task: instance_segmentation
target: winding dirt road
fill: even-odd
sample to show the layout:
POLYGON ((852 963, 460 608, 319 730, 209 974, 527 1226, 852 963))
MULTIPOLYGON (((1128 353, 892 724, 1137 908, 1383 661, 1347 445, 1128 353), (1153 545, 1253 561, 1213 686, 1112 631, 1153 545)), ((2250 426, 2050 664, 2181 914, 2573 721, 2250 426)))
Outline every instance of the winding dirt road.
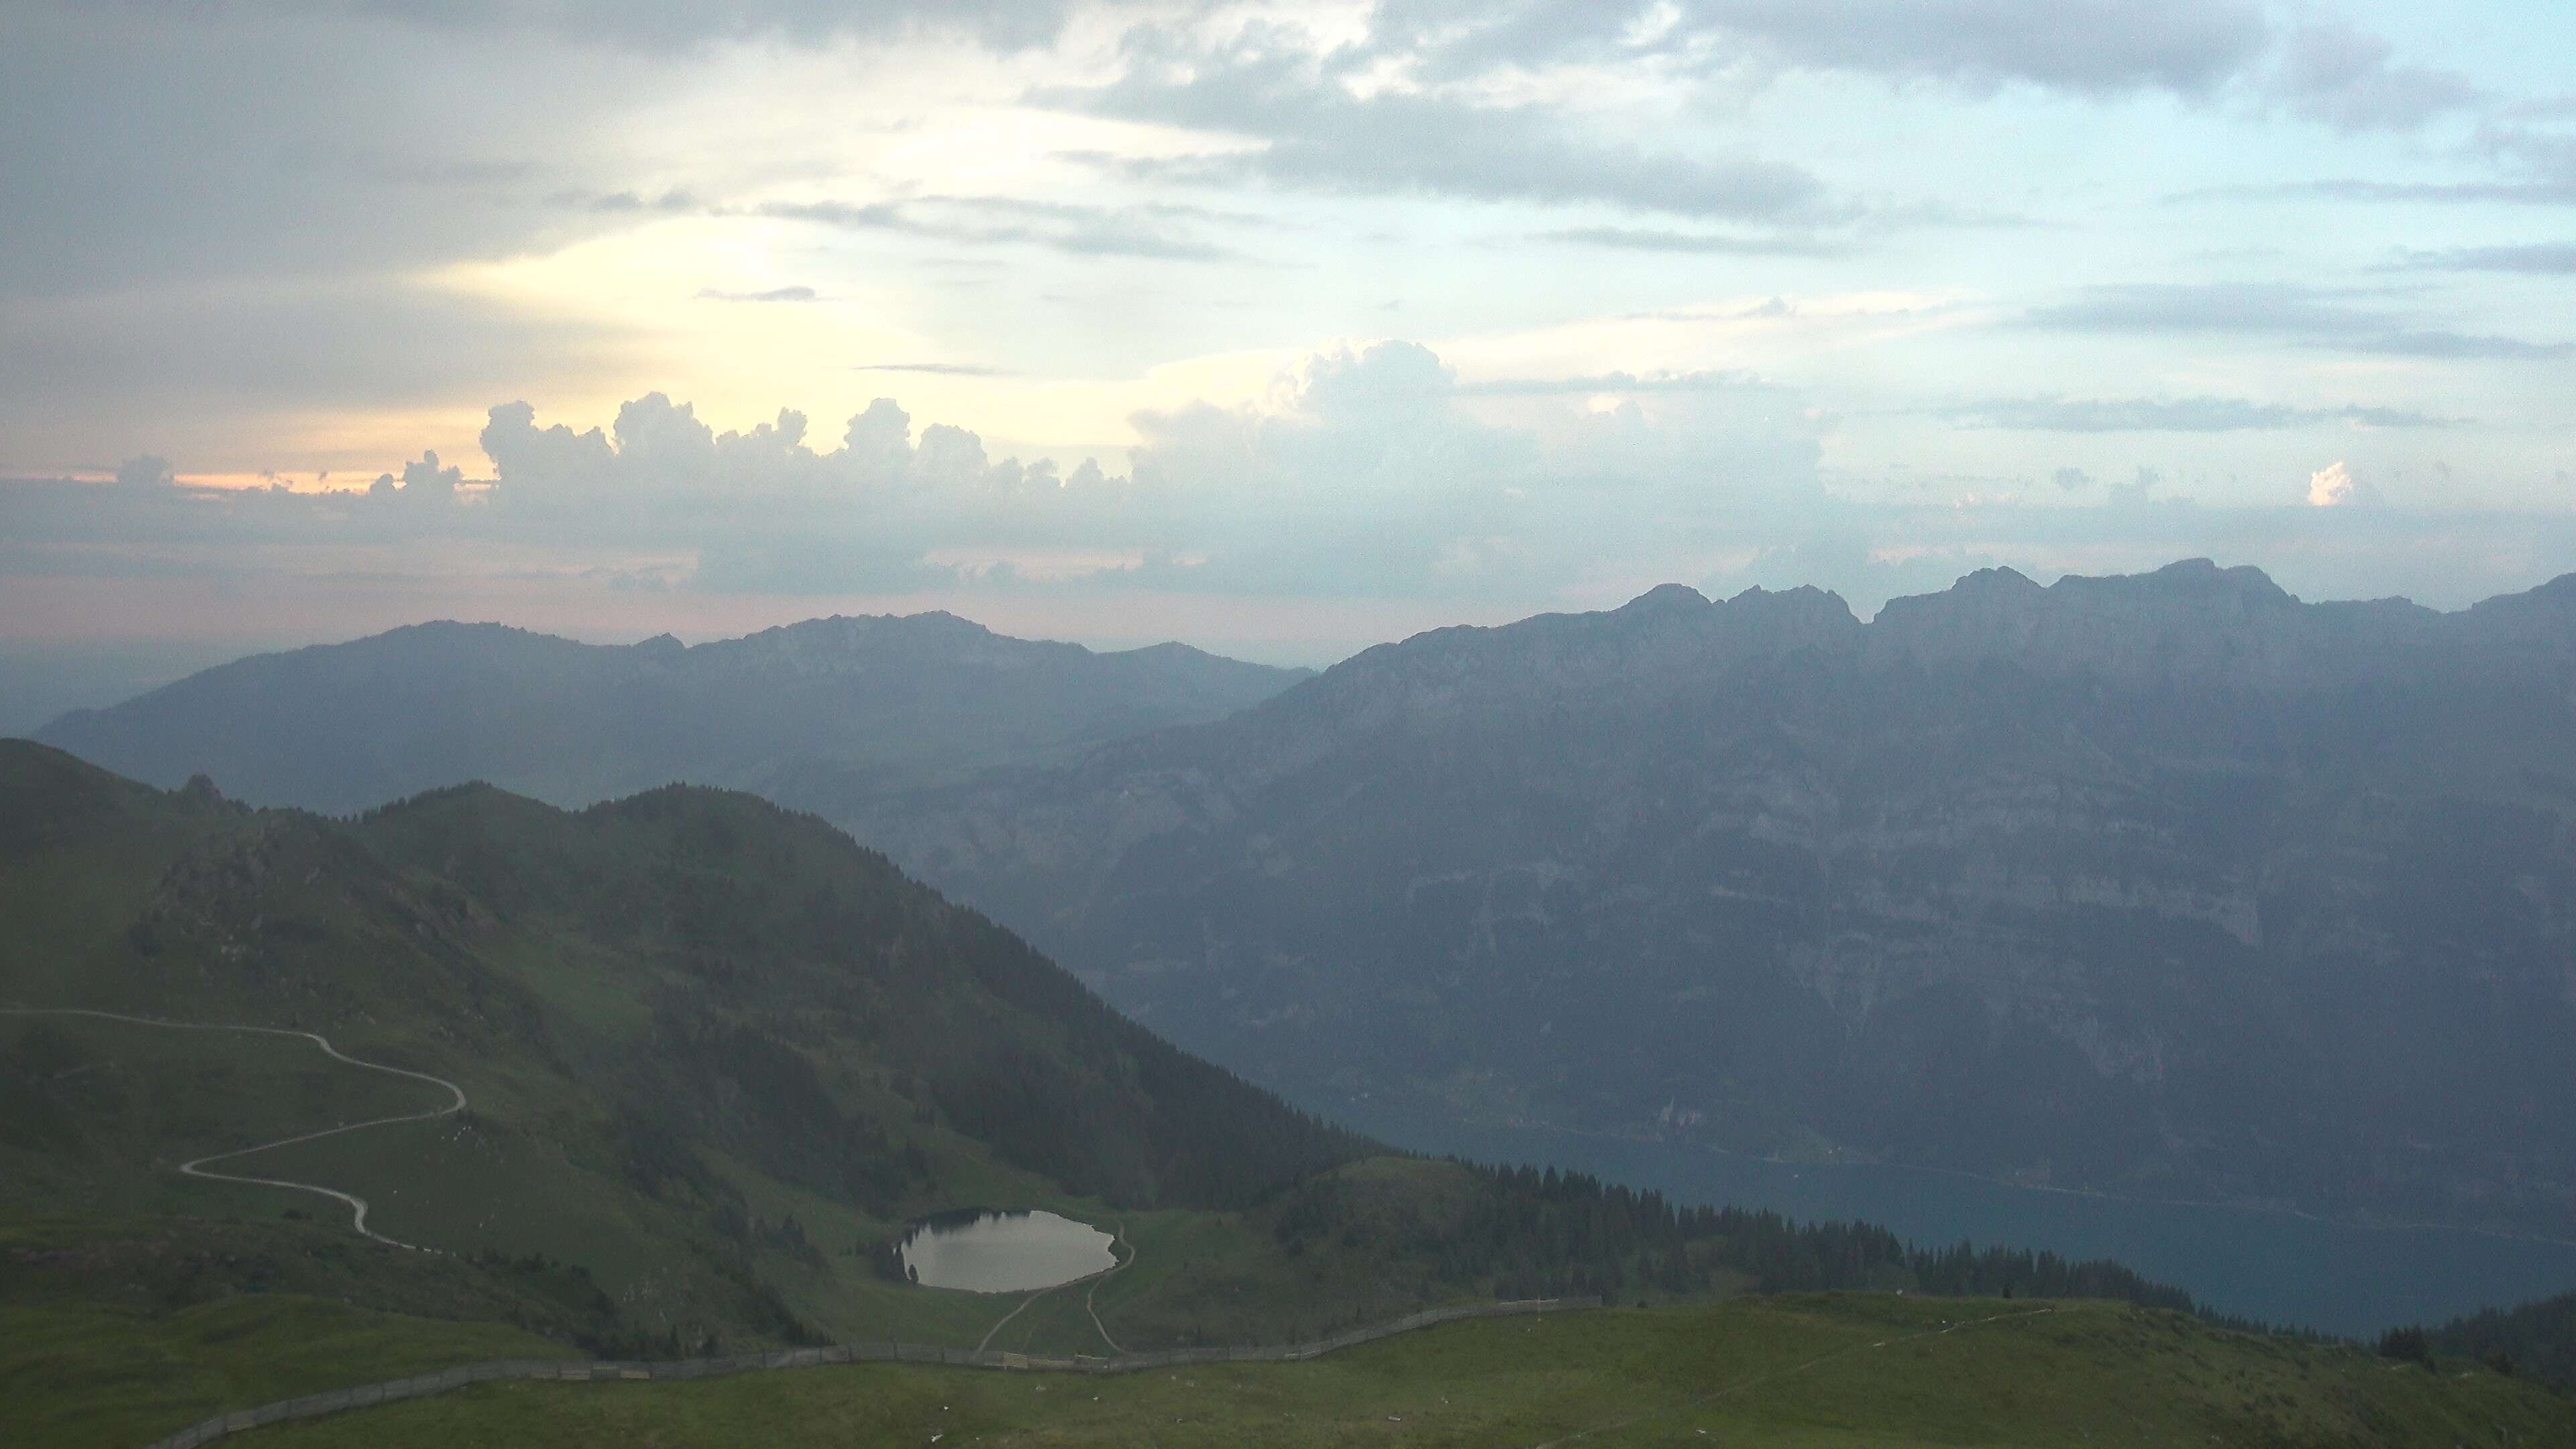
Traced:
POLYGON ((225 1032, 301 1038, 319 1047, 326 1055, 347 1065, 429 1083, 446 1089, 453 1097, 448 1104, 428 1111, 371 1119, 196 1158, 178 1165, 180 1174, 201 1179, 271 1187, 320 1195, 340 1202, 352 1209, 354 1231, 371 1240, 413 1251, 432 1253, 440 1251, 388 1237, 367 1227, 369 1204, 363 1197, 318 1184, 209 1170, 205 1165, 374 1127, 431 1120, 454 1114, 467 1106, 468 1098, 459 1085, 441 1077, 359 1059, 344 1054, 318 1033, 279 1028, 172 1021, 89 1009, 0 1007, 0 1016, 74 1016, 175 1030, 225 1032))
POLYGON ((1128 1254, 1111 1268, 1093 1278, 1085 1296, 1085 1307, 1105 1343, 1117 1354, 1123 1354, 1127 1351, 1111 1336, 1097 1313, 1094 1298, 1098 1287, 1111 1276, 1127 1267, 1135 1258, 1135 1248, 1123 1238, 1123 1222, 1113 1223, 1114 1241, 1128 1248, 1128 1254))

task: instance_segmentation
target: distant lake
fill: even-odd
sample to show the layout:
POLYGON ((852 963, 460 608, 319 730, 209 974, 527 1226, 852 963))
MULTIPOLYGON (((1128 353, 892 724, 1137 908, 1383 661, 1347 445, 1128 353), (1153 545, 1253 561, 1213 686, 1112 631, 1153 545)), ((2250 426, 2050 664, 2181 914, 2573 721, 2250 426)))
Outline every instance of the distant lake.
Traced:
POLYGON ((2448 1229, 2376 1229, 2320 1222, 2283 1212, 2095 1198, 1901 1167, 1788 1165, 1679 1144, 1628 1141, 1548 1129, 1472 1125, 1348 1102, 1312 1103, 1312 1109, 1399 1146, 1489 1162, 1552 1165, 1663 1193, 1675 1201, 1772 1209, 1801 1220, 1859 1219, 1879 1224, 1922 1246, 1974 1242, 2054 1251, 2073 1259, 2112 1258, 2155 1280, 2180 1286, 2220 1312, 2364 1338, 2401 1323, 2428 1322, 2576 1290, 2576 1247, 2448 1229))
POLYGON ((1048 1211, 1034 1210, 947 1215, 920 1224, 900 1246, 901 1257, 918 1281, 925 1286, 989 1293, 1018 1292, 1051 1287, 1115 1267, 1112 1235, 1048 1211))

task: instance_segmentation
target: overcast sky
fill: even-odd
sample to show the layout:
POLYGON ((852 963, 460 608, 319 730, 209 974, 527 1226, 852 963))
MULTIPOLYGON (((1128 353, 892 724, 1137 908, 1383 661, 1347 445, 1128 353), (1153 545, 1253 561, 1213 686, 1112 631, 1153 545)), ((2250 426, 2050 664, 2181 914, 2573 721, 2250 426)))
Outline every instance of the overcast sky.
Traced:
POLYGON ((2576 568, 2576 9, 2559 0, 2397 4, 2382 0, 1397 0, 1348 4, 756 3, 720 21, 666 0, 248 0, 219 6, 13 0, 0 40, 0 653, 53 660, 346 637, 425 617, 491 618, 600 639, 726 634, 821 613, 946 607, 1013 632, 1119 645, 1172 637, 1258 658, 1316 663, 1433 624, 1614 604, 1654 583, 1836 587, 1862 611, 1993 562, 2037 575, 2130 570, 2198 554, 2262 566, 2306 598, 2402 594, 2450 607, 2576 568))

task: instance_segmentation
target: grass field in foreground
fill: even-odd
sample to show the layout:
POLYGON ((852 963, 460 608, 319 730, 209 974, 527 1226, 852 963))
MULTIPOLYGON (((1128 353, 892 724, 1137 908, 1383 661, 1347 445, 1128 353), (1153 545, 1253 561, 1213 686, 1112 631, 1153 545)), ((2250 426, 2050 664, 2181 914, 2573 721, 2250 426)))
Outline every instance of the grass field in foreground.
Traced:
POLYGON ((2395 1366, 2363 1351, 2222 1333, 2181 1316, 2112 1305, 1830 1295, 1454 1324, 1302 1364, 1212 1366, 1107 1378, 873 1365, 777 1372, 689 1384, 507 1384, 256 1432, 244 1449, 457 1449, 615 1444, 627 1449, 787 1449, 858 1444, 1224 1446, 1384 1445, 1643 1444, 1936 1445, 2540 1445, 2576 1443, 2576 1406, 2533 1385, 2465 1366, 2395 1366))
POLYGON ((97 1304, 0 1305, 0 1442, 17 1449, 132 1449, 214 1412, 493 1358, 564 1356, 568 1348, 502 1325, 446 1322, 362 1310, 291 1295, 243 1295, 156 1316, 97 1304))

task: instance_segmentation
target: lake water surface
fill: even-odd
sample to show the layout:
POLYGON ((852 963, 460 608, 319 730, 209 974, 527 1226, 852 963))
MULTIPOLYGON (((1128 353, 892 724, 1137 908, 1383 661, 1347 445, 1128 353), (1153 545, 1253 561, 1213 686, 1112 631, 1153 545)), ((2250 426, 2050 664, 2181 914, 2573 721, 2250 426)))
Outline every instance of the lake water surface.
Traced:
POLYGON ((1111 1234, 1051 1212, 1033 1210, 949 1215, 920 1224, 900 1246, 903 1261, 922 1285, 987 1293, 1020 1292, 1055 1286, 1115 1267, 1111 1234))
POLYGON ((1877 1223, 1918 1244, 1978 1243, 2053 1250, 2072 1259, 2112 1258, 2155 1280, 2180 1286, 2220 1312, 2356 1336, 2576 1290, 2576 1245, 2444 1229, 2383 1229, 2322 1222, 2284 1212, 2087 1197, 1902 1167, 1789 1165, 1669 1143, 1639 1142, 1546 1129, 1472 1125, 1341 1102, 1315 1105, 1320 1112, 1400 1146, 1492 1162, 1552 1165, 1663 1193, 1680 1202, 1769 1208, 1802 1220, 1858 1219, 1877 1223))

